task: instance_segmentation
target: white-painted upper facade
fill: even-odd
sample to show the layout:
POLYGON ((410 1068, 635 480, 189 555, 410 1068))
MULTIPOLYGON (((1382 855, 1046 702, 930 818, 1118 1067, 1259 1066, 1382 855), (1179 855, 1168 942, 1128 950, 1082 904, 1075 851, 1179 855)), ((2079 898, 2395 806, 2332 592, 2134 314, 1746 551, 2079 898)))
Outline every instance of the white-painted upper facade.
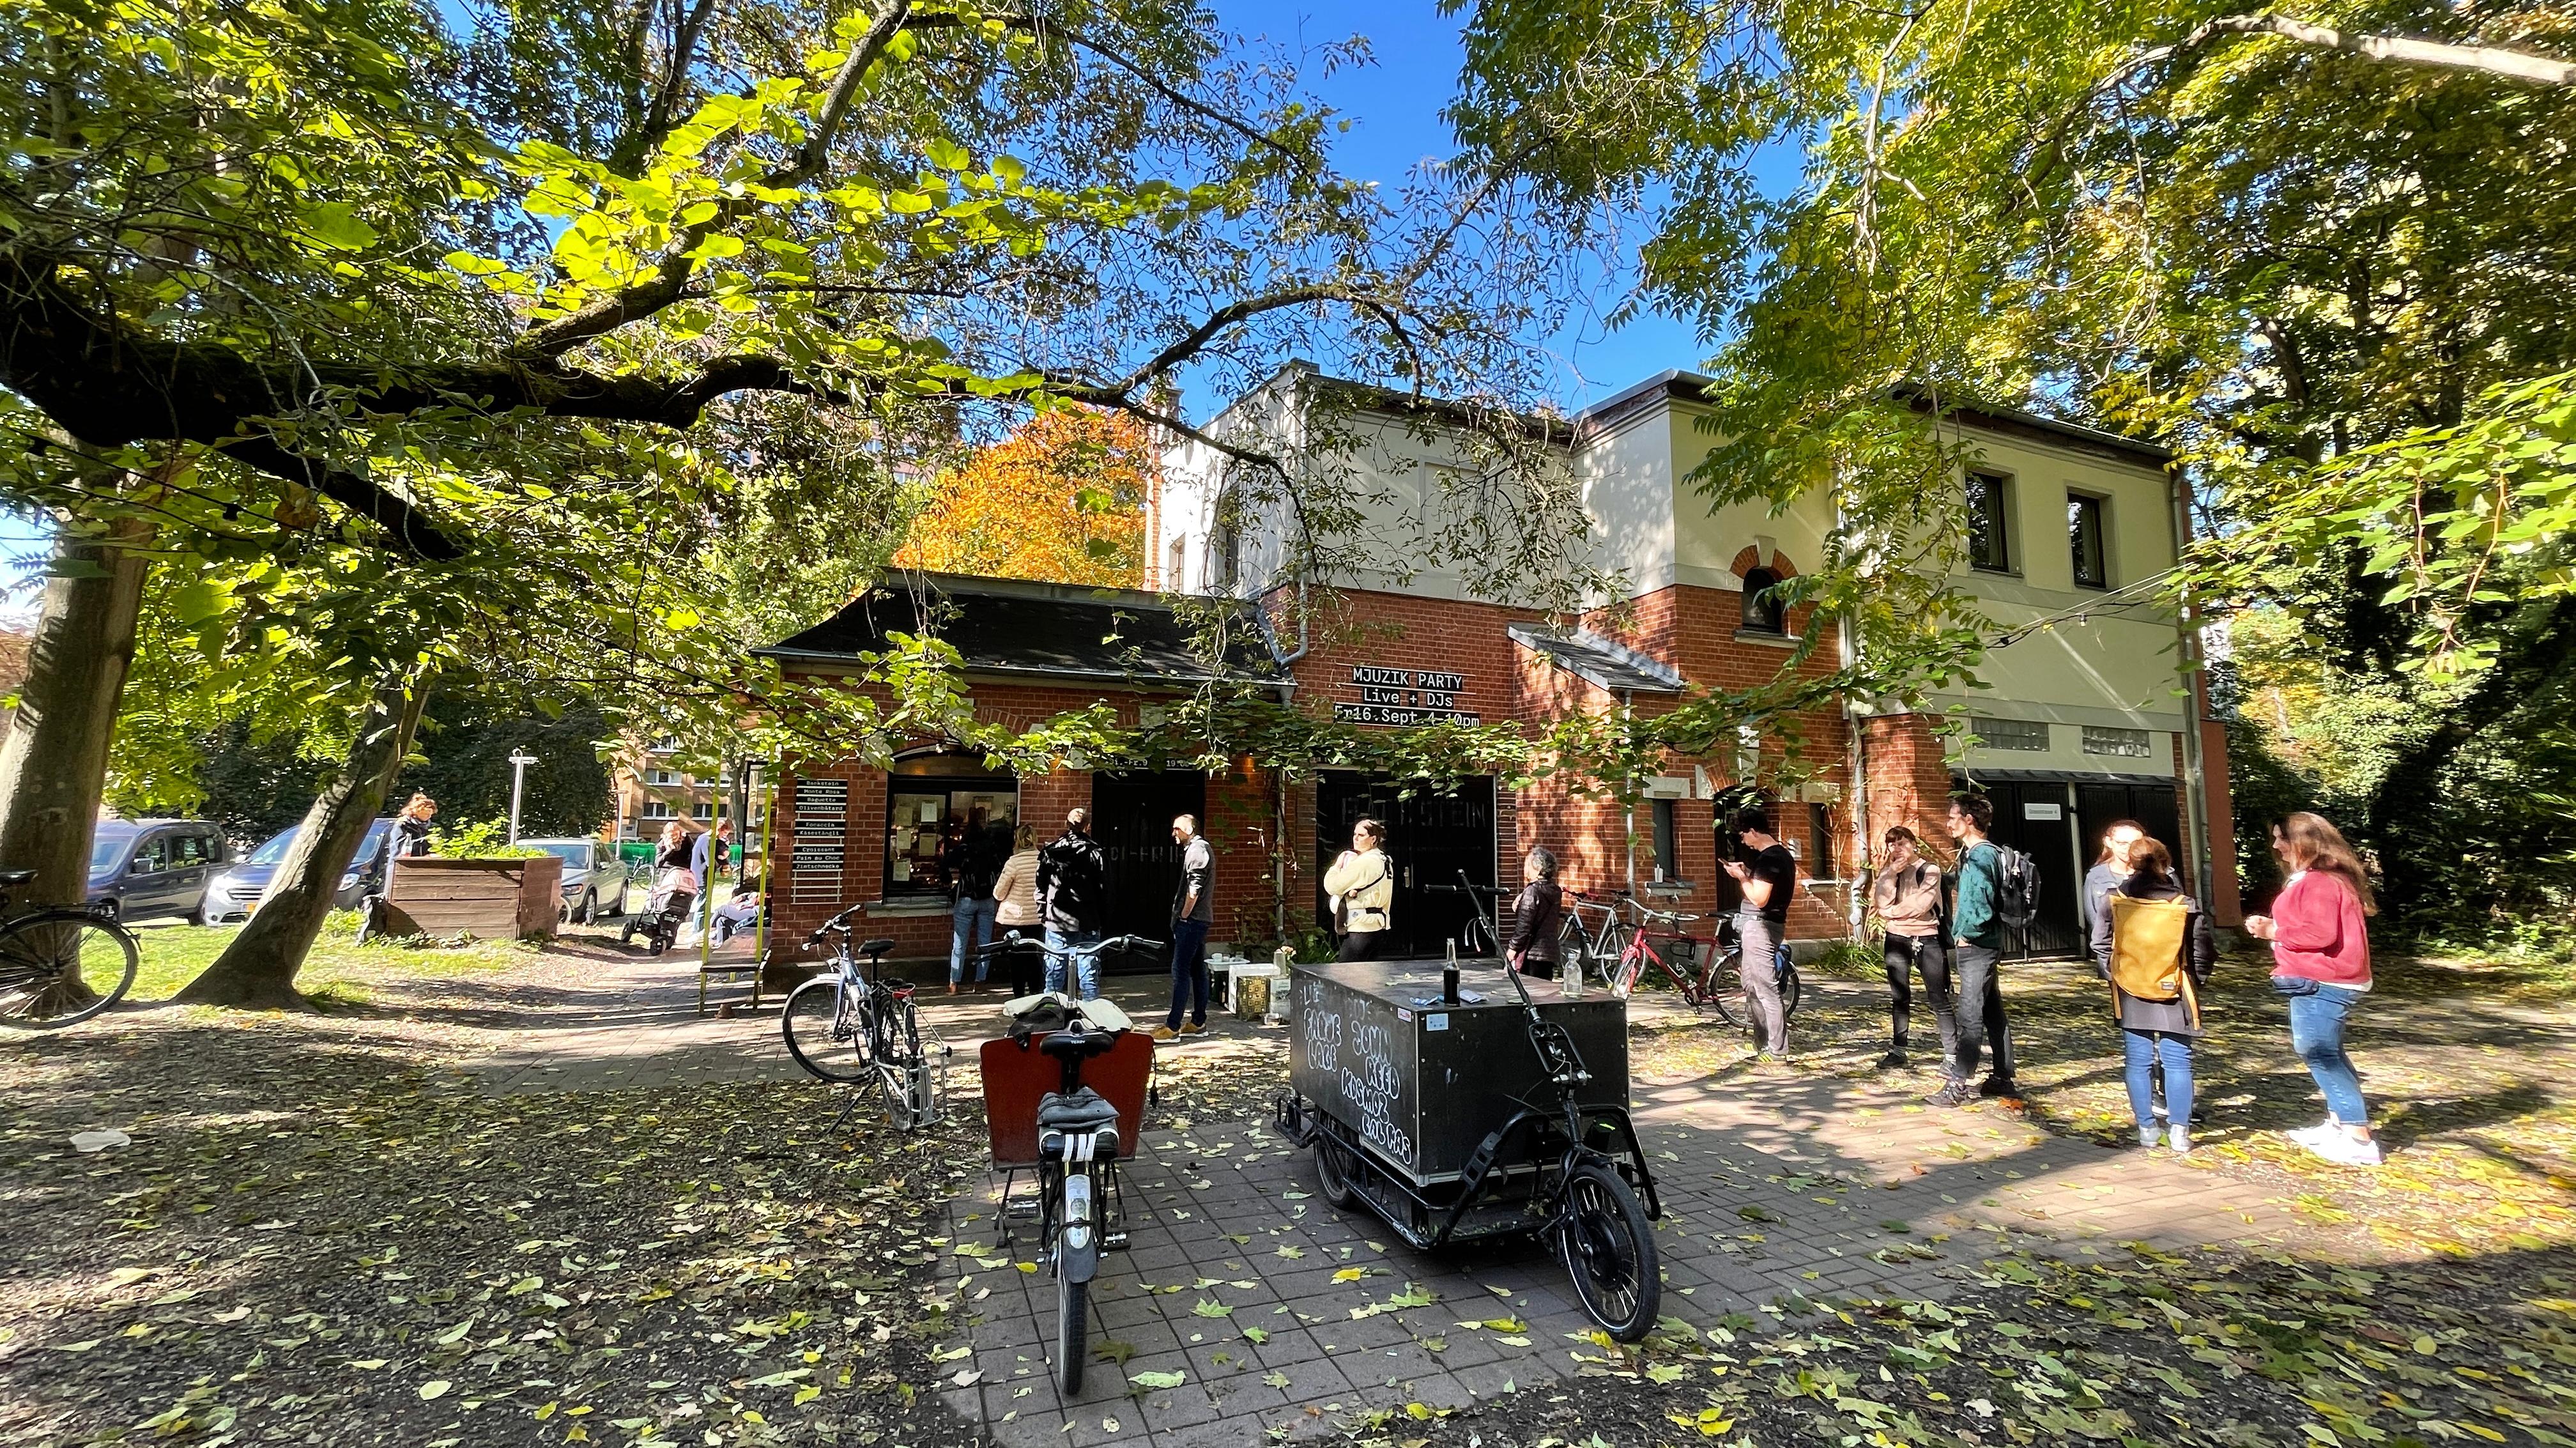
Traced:
MULTIPOLYGON (((1961 485, 1993 499, 1960 580, 2010 642, 1992 650, 1979 673, 1989 687, 1935 698, 1936 710, 2001 721, 1963 761, 1980 769, 2173 775, 2172 736, 2187 720, 2176 617, 2153 586, 2175 563, 2183 534, 2164 451, 2129 439, 2003 409, 1946 414, 1964 446, 1961 485)), ((1777 515, 1757 503, 1715 507, 1687 478, 1717 445, 1697 375, 1666 372, 1551 427, 1556 485, 1576 490, 1585 537, 1572 553, 1612 581, 1602 603, 1644 597, 1676 585, 1739 592, 1734 562, 1749 544, 1805 569, 1821 556, 1829 503, 1811 494, 1777 515)), ((1430 597, 1474 598, 1461 569, 1439 558, 1442 539, 1462 537, 1460 515, 1481 504, 1472 483, 1485 463, 1455 428, 1394 393, 1318 428, 1299 399, 1318 386, 1343 386, 1295 363, 1209 420, 1209 435, 1250 442, 1320 473, 1319 493, 1340 495, 1359 526, 1336 531, 1333 585, 1430 597)), ((1219 450, 1186 438, 1165 449, 1163 490, 1149 520, 1156 586, 1172 591, 1253 595, 1280 581, 1296 518, 1278 502, 1254 509, 1232 541, 1215 526, 1227 462, 1219 450)))

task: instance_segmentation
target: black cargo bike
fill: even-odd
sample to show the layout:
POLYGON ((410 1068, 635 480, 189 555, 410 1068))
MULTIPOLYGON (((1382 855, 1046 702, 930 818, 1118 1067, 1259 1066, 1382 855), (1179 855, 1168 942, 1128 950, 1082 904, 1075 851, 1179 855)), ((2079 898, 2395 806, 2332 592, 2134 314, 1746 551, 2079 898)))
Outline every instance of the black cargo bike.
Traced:
POLYGON ((1535 1236, 1564 1262, 1587 1314, 1614 1339, 1636 1341, 1653 1327, 1660 1304, 1660 1276, 1651 1223, 1661 1217, 1659 1197, 1627 1108, 1625 1002, 1609 995, 1564 999, 1554 985, 1479 961, 1465 971, 1458 1001, 1444 1000, 1441 961, 1340 963, 1292 967, 1292 1088, 1277 1099, 1277 1125, 1293 1143, 1312 1149, 1321 1195, 1338 1210, 1366 1207, 1417 1250, 1486 1239, 1535 1236))

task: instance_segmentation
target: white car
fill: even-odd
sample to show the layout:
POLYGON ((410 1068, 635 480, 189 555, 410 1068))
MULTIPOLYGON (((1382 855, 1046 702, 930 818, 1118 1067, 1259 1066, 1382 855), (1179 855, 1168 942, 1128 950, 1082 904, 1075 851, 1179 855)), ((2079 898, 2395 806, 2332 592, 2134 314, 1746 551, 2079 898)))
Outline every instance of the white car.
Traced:
POLYGON ((523 838, 519 844, 544 850, 562 860, 562 918, 569 923, 587 924, 604 917, 626 913, 627 872, 615 849, 591 838, 523 838))

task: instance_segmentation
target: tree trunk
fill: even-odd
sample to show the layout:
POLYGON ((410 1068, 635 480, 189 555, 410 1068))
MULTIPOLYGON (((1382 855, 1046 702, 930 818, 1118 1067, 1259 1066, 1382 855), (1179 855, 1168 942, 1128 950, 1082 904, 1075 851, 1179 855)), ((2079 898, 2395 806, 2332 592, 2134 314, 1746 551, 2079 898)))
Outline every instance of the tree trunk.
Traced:
POLYGON ((380 815, 390 783, 407 756, 430 684, 425 673, 407 669, 391 674, 375 693, 340 769, 311 806, 269 892, 248 923, 222 954, 175 998, 180 1002, 251 1009, 302 1010, 310 1006, 295 988, 296 977, 332 907, 333 896, 373 821, 380 815))
POLYGON ((86 898, 89 860, 121 695, 136 647, 137 625, 151 529, 141 520, 119 518, 99 540, 59 537, 29 658, 29 673, 0 751, 0 866, 37 871, 31 886, 13 893, 19 903, 77 906, 86 898))

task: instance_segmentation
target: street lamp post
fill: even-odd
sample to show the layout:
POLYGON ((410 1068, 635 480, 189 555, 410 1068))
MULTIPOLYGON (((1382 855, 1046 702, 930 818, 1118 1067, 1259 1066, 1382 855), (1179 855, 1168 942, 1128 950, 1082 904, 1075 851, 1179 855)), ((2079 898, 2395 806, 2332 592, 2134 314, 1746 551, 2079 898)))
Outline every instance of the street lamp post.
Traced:
POLYGON ((538 762, 538 758, 520 749, 514 751, 508 760, 513 769, 512 803, 510 811, 508 837, 509 843, 516 844, 519 838, 525 766, 538 762))

